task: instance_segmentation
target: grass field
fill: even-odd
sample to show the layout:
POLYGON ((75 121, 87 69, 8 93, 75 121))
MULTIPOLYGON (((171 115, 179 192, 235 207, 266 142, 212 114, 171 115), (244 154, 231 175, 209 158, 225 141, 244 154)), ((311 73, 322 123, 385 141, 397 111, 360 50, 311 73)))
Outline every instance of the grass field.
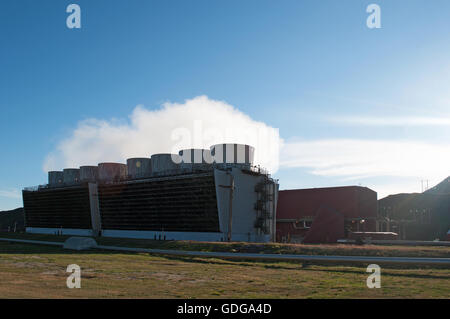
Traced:
POLYGON ((118 253, 107 251, 72 252, 56 247, 0 242, 0 297, 5 298, 450 298, 450 269, 437 269, 428 267, 409 269, 382 267, 381 289, 369 289, 366 285, 366 266, 314 265, 304 265, 299 263, 230 261, 218 259, 153 256, 148 254, 126 253, 118 253), (74 263, 80 265, 82 273, 81 289, 67 289, 66 284, 66 266, 74 263))

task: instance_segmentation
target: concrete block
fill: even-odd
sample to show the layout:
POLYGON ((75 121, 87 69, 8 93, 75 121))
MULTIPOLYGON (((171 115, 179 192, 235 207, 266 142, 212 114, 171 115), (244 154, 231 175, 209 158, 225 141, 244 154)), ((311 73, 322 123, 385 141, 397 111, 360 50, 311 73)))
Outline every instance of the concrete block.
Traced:
POLYGON ((63 248, 65 249, 80 250, 84 250, 93 248, 97 247, 97 243, 96 242, 93 238, 85 237, 69 237, 65 242, 63 248))

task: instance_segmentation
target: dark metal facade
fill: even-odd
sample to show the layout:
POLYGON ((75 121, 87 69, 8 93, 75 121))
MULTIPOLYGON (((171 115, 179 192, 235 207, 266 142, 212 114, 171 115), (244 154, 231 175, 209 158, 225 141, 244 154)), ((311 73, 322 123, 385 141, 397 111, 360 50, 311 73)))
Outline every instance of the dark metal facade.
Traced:
POLYGON ((99 202, 102 224, 102 229, 111 230, 145 230, 160 231, 219 232, 219 221, 214 178, 213 174, 204 174, 202 175, 191 175, 152 179, 138 181, 99 185, 99 202))
POLYGON ((447 231, 450 229, 450 194, 413 193, 411 194, 398 194, 389 196, 379 200, 379 223, 381 231, 390 231, 399 233, 400 239, 411 240, 431 240, 438 239, 445 240, 447 231))
POLYGON ((86 229, 91 229, 91 219, 89 197, 89 191, 87 185, 81 185, 72 187, 42 189, 35 191, 23 190, 23 197, 26 227, 57 228, 86 229))

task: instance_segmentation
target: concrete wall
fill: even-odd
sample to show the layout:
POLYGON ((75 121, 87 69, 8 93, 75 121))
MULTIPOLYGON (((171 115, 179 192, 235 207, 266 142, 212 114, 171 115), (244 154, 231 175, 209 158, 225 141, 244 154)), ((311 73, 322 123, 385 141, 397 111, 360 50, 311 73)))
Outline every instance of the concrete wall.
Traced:
POLYGON ((163 239, 165 235, 167 240, 183 240, 206 241, 221 241, 225 238, 224 234, 220 233, 200 232, 172 232, 150 231, 121 230, 104 230, 102 233, 103 236, 108 237, 128 238, 149 239, 159 238, 163 239))
MULTIPOLYGON (((218 242, 226 240, 226 234, 222 233, 194 232, 171 232, 149 231, 116 230, 104 230, 102 235, 105 237, 124 238, 147 239, 155 239, 153 238, 164 240, 164 235, 166 240, 184 240, 201 241, 218 242)), ((248 241, 248 235, 235 235, 234 241, 248 241)), ((271 239, 267 236, 261 236, 258 241, 263 242, 267 242, 271 239)))

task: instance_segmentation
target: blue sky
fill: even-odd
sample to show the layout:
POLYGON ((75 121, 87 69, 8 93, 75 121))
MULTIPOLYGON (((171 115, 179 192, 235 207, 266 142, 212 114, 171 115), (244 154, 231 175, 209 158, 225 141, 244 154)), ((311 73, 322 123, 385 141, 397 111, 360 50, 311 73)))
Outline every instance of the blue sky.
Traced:
POLYGON ((432 185, 448 176, 450 108, 450 2, 445 0, 351 1, 250 1, 163 1, 5 0, 0 7, 0 130, 2 155, 0 159, 0 210, 21 206, 20 191, 23 187, 45 183, 47 178, 43 168, 47 157, 67 139, 71 139, 81 120, 93 119, 126 123, 138 104, 150 111, 160 109, 162 104, 168 102, 180 103, 205 94, 209 99, 224 101, 252 119, 277 129, 287 147, 280 153, 280 168, 275 174, 282 188, 294 188, 348 185, 370 186, 382 196, 393 192, 420 191, 420 179, 429 179, 432 185), (66 6, 72 2, 80 5, 82 12, 82 29, 73 31, 66 27, 66 6), (382 29, 368 29, 366 8, 372 2, 381 6, 382 29))

